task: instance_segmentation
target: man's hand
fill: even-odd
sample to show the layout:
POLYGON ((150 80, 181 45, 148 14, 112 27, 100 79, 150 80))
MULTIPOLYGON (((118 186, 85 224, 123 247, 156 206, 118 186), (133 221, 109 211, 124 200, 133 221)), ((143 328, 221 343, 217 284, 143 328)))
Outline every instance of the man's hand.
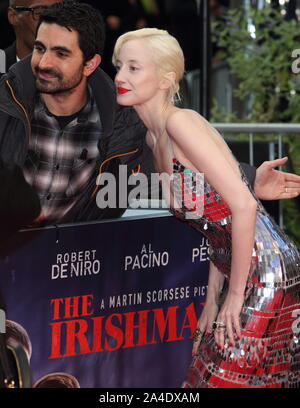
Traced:
POLYGON ((274 170, 275 167, 282 166, 287 162, 288 158, 286 157, 271 161, 266 161, 257 169, 256 173, 256 177, 254 185, 254 190, 258 198, 262 200, 267 200, 286 199, 293 198, 297 197, 300 193, 300 176, 290 173, 282 172, 284 171, 274 170))

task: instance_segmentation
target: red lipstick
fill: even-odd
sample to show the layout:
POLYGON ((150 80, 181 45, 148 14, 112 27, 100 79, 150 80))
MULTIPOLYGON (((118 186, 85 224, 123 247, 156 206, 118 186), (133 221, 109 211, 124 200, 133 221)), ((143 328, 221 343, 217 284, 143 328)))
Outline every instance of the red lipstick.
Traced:
POLYGON ((124 94, 128 92, 129 92, 129 90, 125 88, 121 87, 117 87, 117 90, 118 94, 124 94))

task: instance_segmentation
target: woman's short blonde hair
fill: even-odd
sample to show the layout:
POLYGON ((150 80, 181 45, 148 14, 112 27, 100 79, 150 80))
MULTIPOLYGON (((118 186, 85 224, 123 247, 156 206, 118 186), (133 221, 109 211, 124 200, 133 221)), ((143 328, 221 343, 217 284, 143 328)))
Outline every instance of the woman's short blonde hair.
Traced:
POLYGON ((140 39, 146 42, 152 51, 159 73, 163 76, 170 72, 175 72, 175 79, 171 84, 168 95, 168 99, 173 103, 178 99, 180 99, 179 94, 179 83, 184 74, 184 57, 183 52, 177 40, 165 30, 154 28, 144 28, 128 32, 120 36, 116 42, 112 59, 114 65, 116 66, 121 47, 129 40, 140 39))

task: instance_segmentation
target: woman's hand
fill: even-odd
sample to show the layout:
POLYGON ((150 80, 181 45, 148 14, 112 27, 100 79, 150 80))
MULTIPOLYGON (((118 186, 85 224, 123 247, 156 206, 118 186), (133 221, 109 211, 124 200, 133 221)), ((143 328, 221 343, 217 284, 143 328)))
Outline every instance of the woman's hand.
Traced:
POLYGON ((223 350, 225 339, 225 331, 226 331, 231 345, 234 345, 236 336, 239 340, 241 337, 240 314, 244 301, 244 294, 237 294, 229 291, 218 315, 216 321, 222 327, 216 327, 214 331, 215 339, 218 346, 223 350))
POLYGON ((218 303, 220 294, 223 287, 224 281, 224 274, 218 270, 218 268, 210 261, 209 269, 208 286, 207 292, 206 301, 196 327, 192 354, 195 355, 196 354, 203 335, 211 334, 213 331, 212 327, 218 313, 219 309, 218 303))
POLYGON ((214 302, 207 302, 204 306, 200 317, 197 324, 197 328, 195 332, 195 333, 199 333, 194 340, 192 352, 193 357, 196 354, 200 343, 203 336, 209 334, 213 332, 212 326, 215 319, 217 315, 219 309, 218 305, 214 302))

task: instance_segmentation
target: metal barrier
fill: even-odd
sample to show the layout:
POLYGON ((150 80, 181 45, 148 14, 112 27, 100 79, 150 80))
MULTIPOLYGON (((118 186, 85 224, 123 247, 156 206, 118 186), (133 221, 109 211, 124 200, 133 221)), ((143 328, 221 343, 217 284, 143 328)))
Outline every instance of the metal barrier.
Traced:
MULTIPOLYGON (((298 123, 287 124, 281 123, 211 123, 224 137, 228 141, 226 135, 241 134, 249 134, 249 164, 254 165, 254 138, 255 134, 264 134, 268 136, 276 135, 278 147, 277 155, 275 152, 275 145, 274 141, 268 141, 269 145, 269 151, 268 160, 273 160, 279 157, 283 157, 284 151, 283 136, 289 134, 300 134, 300 124, 298 123)), ((283 219, 281 203, 279 201, 279 225, 283 228, 283 219)))
MULTIPOLYGON (((263 123, 215 123, 211 124, 221 133, 224 134, 228 133, 233 134, 240 134, 249 133, 249 162, 252 166, 254 164, 253 157, 254 157, 253 140, 254 134, 277 134, 278 143, 279 147, 278 156, 281 157, 283 151, 282 136, 284 134, 295 134, 300 133, 300 124, 297 123, 293 124, 273 123, 269 124, 263 123)), ((270 158, 271 161, 273 158, 270 158)))

